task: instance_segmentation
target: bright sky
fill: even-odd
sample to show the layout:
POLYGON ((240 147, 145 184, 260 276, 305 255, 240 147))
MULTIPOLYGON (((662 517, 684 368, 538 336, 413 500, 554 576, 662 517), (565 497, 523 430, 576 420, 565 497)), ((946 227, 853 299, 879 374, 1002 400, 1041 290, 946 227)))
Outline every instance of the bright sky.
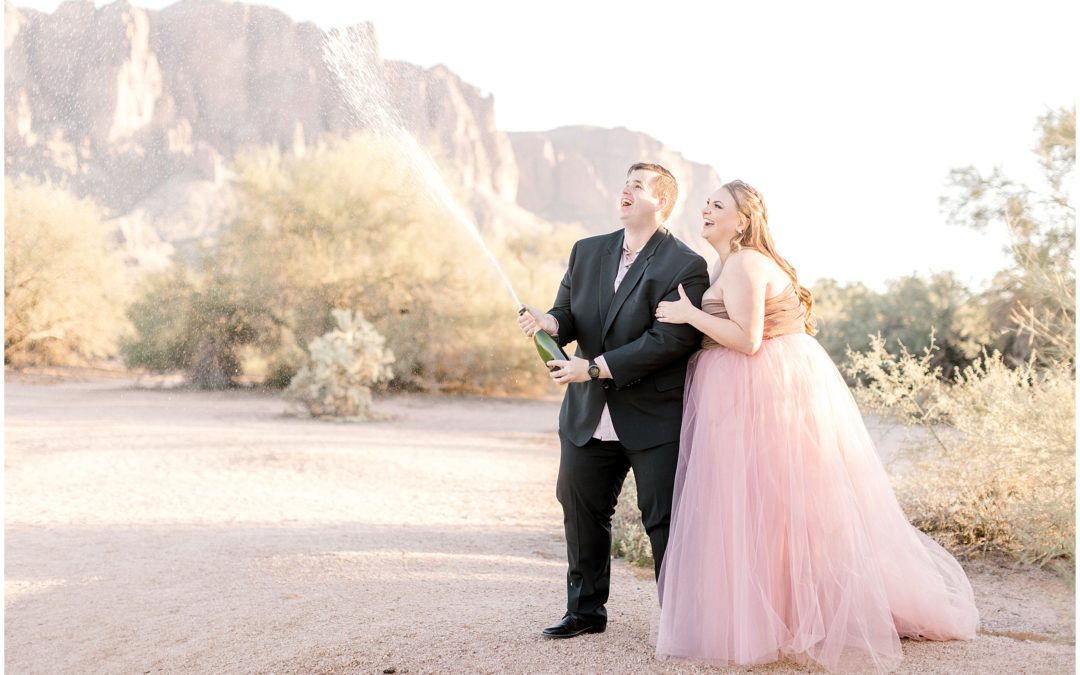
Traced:
MULTIPOLYGON (((743 178, 764 193, 778 248, 808 282, 824 276, 880 287, 887 278, 952 269, 968 284, 979 285, 1003 265, 1003 233, 982 234, 946 224, 937 204, 949 169, 972 164, 986 171, 998 165, 1022 180, 1037 176, 1034 125, 1039 114, 1075 101, 1077 3, 1060 1, 975 2, 952 0, 889 2, 745 2, 735 3, 552 0, 529 4, 503 1, 436 3, 411 0, 353 3, 274 0, 262 3, 326 29, 373 21, 384 57, 429 66, 440 63, 495 97, 497 124, 503 130, 543 130, 565 125, 623 126, 649 134, 693 160, 713 165, 723 179, 743 178)), ((22 1, 15 4, 51 11, 56 0, 22 1)), ((157 9, 171 2, 135 0, 134 4, 157 9)))

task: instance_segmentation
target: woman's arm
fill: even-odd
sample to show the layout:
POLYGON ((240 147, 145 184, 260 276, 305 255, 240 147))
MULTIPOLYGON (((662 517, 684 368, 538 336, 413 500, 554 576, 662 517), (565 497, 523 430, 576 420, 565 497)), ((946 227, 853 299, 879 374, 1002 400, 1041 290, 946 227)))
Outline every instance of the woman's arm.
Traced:
POLYGON ((755 354, 761 346, 764 327, 764 308, 768 281, 767 268, 756 251, 744 251, 731 256, 726 263, 722 283, 724 303, 730 319, 725 319, 711 315, 693 306, 680 290, 680 301, 660 303, 657 310, 657 320, 665 323, 688 323, 723 346, 751 355, 755 354))

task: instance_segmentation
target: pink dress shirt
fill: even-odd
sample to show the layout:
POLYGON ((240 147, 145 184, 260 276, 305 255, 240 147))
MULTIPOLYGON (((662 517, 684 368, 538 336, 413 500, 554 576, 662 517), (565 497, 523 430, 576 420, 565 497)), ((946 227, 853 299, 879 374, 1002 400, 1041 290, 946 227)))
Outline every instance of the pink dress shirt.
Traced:
MULTIPOLYGON (((608 406, 605 403, 597 428, 593 434, 594 438, 604 441, 619 441, 612 422, 608 406)), ((622 259, 614 283, 614 289, 617 291, 628 270, 641 250, 630 252, 624 241, 622 259)), ((594 360, 600 367, 611 372, 602 354, 594 360)))

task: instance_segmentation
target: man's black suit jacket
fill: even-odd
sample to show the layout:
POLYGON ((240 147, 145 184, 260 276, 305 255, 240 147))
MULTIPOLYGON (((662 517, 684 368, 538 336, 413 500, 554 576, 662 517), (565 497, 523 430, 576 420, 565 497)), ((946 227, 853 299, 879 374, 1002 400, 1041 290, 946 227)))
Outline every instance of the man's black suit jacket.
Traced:
POLYGON ((627 272, 616 293, 613 285, 622 257, 624 231, 582 239, 575 244, 551 314, 559 323, 557 338, 561 346, 576 340, 578 356, 589 359, 603 355, 614 378, 567 385, 560 415, 560 430, 576 446, 585 446, 597 428, 605 401, 620 442, 629 451, 638 451, 679 440, 686 369, 689 356, 700 347, 701 335, 693 326, 658 323, 654 315, 660 300, 677 300, 679 283, 695 306, 700 306, 702 296, 709 284, 706 261, 662 227, 647 242, 627 272))

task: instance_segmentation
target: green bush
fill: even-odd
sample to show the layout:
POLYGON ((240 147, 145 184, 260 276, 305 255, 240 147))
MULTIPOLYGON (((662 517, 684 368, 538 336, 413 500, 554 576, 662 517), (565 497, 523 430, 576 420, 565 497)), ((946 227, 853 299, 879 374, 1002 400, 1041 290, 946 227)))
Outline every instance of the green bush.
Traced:
POLYGON ((946 376, 972 363, 979 355, 985 345, 992 344, 995 338, 984 303, 958 281, 952 273, 939 273, 926 278, 914 276, 890 280, 883 292, 875 292, 858 283, 843 285, 829 279, 821 280, 812 287, 819 330, 817 338, 836 363, 842 363, 848 350, 861 351, 869 348, 873 334, 882 336, 889 353, 900 354, 900 343, 918 352, 929 346, 932 334, 938 347, 934 354, 934 365, 940 366, 946 376))
POLYGON ((128 315, 135 329, 135 337, 122 341, 121 352, 127 365, 159 372, 183 370, 192 384, 200 388, 219 389, 231 386, 241 371, 239 349, 254 342, 258 336, 272 333, 275 327, 272 317, 238 293, 237 289, 215 275, 196 275, 180 267, 149 276, 143 283, 142 296, 129 307, 128 315))

